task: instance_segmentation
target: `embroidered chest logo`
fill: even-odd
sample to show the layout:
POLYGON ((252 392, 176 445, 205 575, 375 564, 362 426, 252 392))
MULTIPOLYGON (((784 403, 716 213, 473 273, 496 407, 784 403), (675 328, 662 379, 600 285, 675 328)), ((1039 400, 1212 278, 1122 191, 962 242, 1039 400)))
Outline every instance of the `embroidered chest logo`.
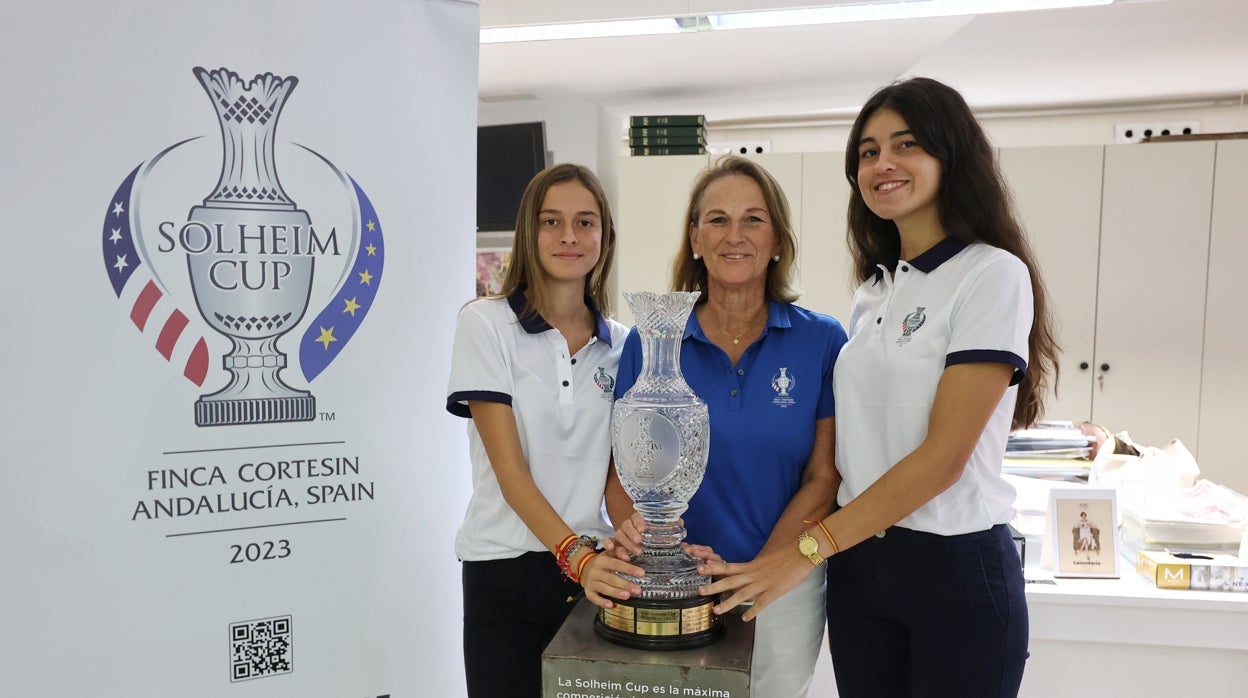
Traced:
POLYGON ((606 373, 604 367, 599 366, 594 377, 594 382, 599 388, 603 394, 609 397, 613 396, 613 392, 615 384, 615 379, 610 375, 606 373))
POLYGON ((905 316, 901 327, 902 333, 897 342, 899 346, 908 342, 912 339, 912 335, 920 329, 926 323, 926 316, 924 312, 925 307, 916 307, 915 311, 905 316))
POLYGON ((777 374, 773 375, 770 384, 776 395, 771 404, 782 407, 787 407, 795 404, 795 400, 791 395, 797 384, 795 377, 789 374, 789 367, 780 367, 777 374))

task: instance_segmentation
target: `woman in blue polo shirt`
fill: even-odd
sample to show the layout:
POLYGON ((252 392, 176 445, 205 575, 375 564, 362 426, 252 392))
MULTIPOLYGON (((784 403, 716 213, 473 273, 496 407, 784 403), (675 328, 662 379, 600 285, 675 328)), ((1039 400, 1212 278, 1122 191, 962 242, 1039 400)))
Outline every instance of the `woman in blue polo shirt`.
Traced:
POLYGON ((803 531, 802 540, 753 567, 711 564, 707 571, 734 575, 708 586, 707 592, 734 590, 720 611, 755 597, 754 614, 812 571, 812 563, 827 557, 827 604, 830 647, 841 696, 1017 696, 1027 655, 1028 623, 1021 565, 1006 526, 1013 517, 1014 490, 1000 475, 1008 431, 1035 422, 1055 367, 1056 345, 1044 287, 1024 233, 1014 217, 992 147, 961 95, 935 80, 915 78, 884 87, 869 99, 851 128, 845 171, 854 191, 850 206, 850 249, 859 282, 850 319, 850 337, 834 371, 838 416, 836 463, 840 475, 839 510, 803 531))
MULTIPOLYGON (((468 693, 471 698, 537 697, 541 696, 541 653, 572 608, 581 590, 597 605, 610 605, 609 595, 626 598, 637 589, 612 572, 640 575, 642 570, 615 558, 595 555, 594 540, 612 533, 601 514, 610 456, 609 426, 614 382, 626 327, 611 319, 609 281, 616 237, 607 200, 599 180, 585 167, 561 163, 539 173, 524 191, 518 214, 510 266, 499 295, 470 302, 461 310, 455 336, 446 408, 454 415, 472 418, 468 426, 473 492, 454 547, 462 565, 464 608, 463 642, 468 693)), ((608 508, 632 511, 627 498, 608 502, 608 508)))
MULTIPOLYGON (((836 319, 797 307, 792 282, 797 248, 783 191, 769 173, 751 160, 730 156, 721 158, 698 178, 690 195, 681 244, 673 270, 673 290, 702 292, 685 330, 680 356, 683 377, 709 407, 710 435, 707 472, 683 517, 690 542, 698 543, 692 554, 747 562, 770 550, 788 549, 805 524, 830 512, 839 480, 832 462, 835 425, 831 380, 833 367, 846 335, 836 319)), ((753 659, 751 689, 758 698, 805 697, 823 639, 823 578, 813 574, 799 589, 759 618, 753 659)), ((615 393, 621 397, 634 383, 641 370, 640 336, 634 330, 626 340, 615 393)), ((638 516, 622 524, 617 540, 635 553, 644 523, 638 516)))

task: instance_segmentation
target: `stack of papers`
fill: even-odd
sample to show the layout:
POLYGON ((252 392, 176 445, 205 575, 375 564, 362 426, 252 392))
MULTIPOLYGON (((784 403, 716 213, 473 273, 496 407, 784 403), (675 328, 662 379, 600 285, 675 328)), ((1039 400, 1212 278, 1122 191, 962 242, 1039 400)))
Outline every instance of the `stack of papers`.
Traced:
POLYGON ((1235 552, 1248 527, 1248 498, 1230 489, 1202 479, 1190 488, 1179 489, 1133 485, 1119 485, 1119 503, 1123 514, 1122 529, 1123 546, 1139 550, 1174 549, 1192 551, 1235 552))
POLYGON ((1031 477, 1066 479, 1086 479, 1094 453, 1095 437, 1085 433, 1073 423, 1067 422, 1043 422, 1032 428, 1017 430, 1011 433, 1007 442, 1003 472, 1031 477))

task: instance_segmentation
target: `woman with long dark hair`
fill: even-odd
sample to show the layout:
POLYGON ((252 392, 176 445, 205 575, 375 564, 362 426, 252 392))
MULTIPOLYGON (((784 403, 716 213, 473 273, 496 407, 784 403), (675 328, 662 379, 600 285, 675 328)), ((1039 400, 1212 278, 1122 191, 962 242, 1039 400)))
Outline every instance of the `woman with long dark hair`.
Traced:
POLYGON ((841 696, 1016 696, 1027 656, 1028 622, 1021 565, 1008 532, 1015 492, 1000 474, 1008 432, 1038 419, 1047 385, 1055 377, 1057 348, 1046 296, 1035 258, 1016 219, 989 140, 959 92, 934 80, 916 77, 884 88, 870 97, 851 129, 844 170, 853 190, 849 211, 849 245, 858 282, 849 324, 849 338, 833 372, 837 415, 836 465, 841 478, 837 512, 811 523, 792 547, 744 565, 707 564, 706 573, 731 575, 705 588, 705 593, 731 592, 718 608, 721 612, 754 598, 749 619, 827 560, 828 637, 841 696))

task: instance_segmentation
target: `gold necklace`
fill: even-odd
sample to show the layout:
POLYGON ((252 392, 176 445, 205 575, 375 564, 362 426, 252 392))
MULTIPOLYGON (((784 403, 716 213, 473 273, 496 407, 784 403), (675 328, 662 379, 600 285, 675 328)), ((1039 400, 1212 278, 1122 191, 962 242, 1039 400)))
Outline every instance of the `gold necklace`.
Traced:
MULTIPOLYGON (((755 315, 743 331, 734 337, 731 333, 724 329, 717 319, 716 324, 718 329, 726 337, 730 339, 734 345, 739 345, 741 338, 753 333, 755 331, 755 327, 758 323, 760 315, 755 315)), ((760 317, 765 320, 766 316, 766 309, 764 306, 764 312, 760 317)))

